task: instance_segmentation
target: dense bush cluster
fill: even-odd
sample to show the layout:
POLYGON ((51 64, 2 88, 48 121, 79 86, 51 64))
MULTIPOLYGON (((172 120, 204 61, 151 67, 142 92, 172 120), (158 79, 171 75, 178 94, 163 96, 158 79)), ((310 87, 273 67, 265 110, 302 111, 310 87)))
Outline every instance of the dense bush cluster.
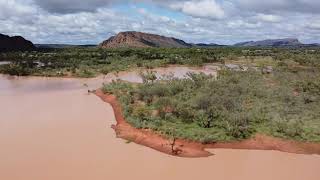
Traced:
POLYGON ((133 84, 117 81, 104 86, 104 91, 115 94, 119 99, 123 106, 126 118, 132 125, 138 128, 149 128, 164 134, 186 139, 200 141, 205 143, 210 142, 235 140, 247 138, 256 133, 262 133, 284 138, 294 139, 308 141, 320 141, 320 72, 316 70, 293 72, 289 69, 277 69, 272 75, 249 69, 248 71, 243 72, 239 72, 224 70, 220 71, 218 77, 209 76, 202 74, 188 74, 188 78, 184 79, 176 79, 172 78, 166 81, 159 80, 155 81, 148 80, 148 77, 153 79, 150 71, 145 77, 146 79, 143 84, 133 84))

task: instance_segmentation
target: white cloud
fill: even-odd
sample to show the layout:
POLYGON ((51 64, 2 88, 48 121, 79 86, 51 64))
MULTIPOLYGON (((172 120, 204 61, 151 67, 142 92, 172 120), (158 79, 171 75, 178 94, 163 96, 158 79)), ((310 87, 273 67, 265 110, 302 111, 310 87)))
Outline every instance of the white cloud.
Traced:
POLYGON ((225 17, 225 13, 222 7, 214 0, 203 0, 197 1, 193 0, 191 1, 181 2, 177 2, 170 5, 171 8, 174 9, 178 10, 184 13, 195 17, 199 17, 215 19, 220 19, 225 17))
POLYGON ((240 8, 244 10, 248 10, 253 11, 259 13, 283 12, 298 12, 311 13, 315 13, 319 14, 320 13, 319 8, 320 10, 320 1, 318 0, 266 0, 268 1, 262 0, 233 0, 234 3, 240 8))
POLYGON ((277 15, 267 14, 259 14, 255 16, 257 20, 258 20, 266 22, 275 23, 282 21, 282 17, 277 15))
POLYGON ((318 8, 319 1, 311 0, 270 0, 266 1, 254 0, 162 0, 129 0, 134 7, 134 2, 149 2, 143 6, 135 6, 135 8, 124 10, 113 6, 114 0, 71 0, 67 1, 63 0, 42 0, 42 5, 39 0, 0 0, 0 33, 11 35, 21 35, 31 40, 36 43, 71 43, 78 44, 97 43, 120 31, 126 31, 130 30, 141 31, 176 37, 191 42, 204 42, 225 43, 230 44, 241 41, 254 40, 269 38, 295 37, 299 38, 304 42, 319 42, 320 26, 320 13, 315 13, 314 9, 318 8), (306 6, 300 5, 298 12, 291 10, 298 7, 292 7, 302 2, 306 3, 306 6), (159 9, 159 11, 152 11, 147 4, 159 9), (168 11, 177 11, 181 13, 171 13, 167 14, 163 13, 168 11), (56 2, 61 5, 50 6, 56 2))
POLYGON ((34 17, 37 13, 37 9, 34 4, 30 3, 32 2, 27 0, 26 1, 16 0, 0 0, 0 20, 16 19, 19 18, 23 17, 24 19, 29 18, 34 18, 34 17))
POLYGON ((120 1, 121 0, 33 0, 35 3, 48 12, 65 14, 67 13, 86 12, 92 12, 102 7, 106 7, 107 5, 111 5, 120 1))
POLYGON ((308 28, 316 30, 320 30, 320 21, 318 20, 319 21, 314 21, 309 23, 307 26, 308 28))
POLYGON ((250 23, 240 19, 236 20, 232 20, 227 23, 227 26, 231 28, 246 28, 250 29, 254 28, 258 28, 262 26, 262 24, 258 22, 259 23, 250 23))

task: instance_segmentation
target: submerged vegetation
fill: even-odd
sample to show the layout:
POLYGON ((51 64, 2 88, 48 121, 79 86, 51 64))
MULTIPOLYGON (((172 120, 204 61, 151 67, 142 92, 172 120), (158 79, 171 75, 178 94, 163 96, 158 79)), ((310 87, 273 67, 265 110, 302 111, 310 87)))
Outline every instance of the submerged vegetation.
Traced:
POLYGON ((207 143, 221 141, 228 141, 244 139, 248 138, 256 133, 265 134, 283 138, 316 142, 320 142, 320 76, 319 69, 314 68, 306 70, 297 71, 292 69, 279 67, 271 74, 265 74, 255 69, 250 69, 246 71, 239 71, 221 70, 217 77, 200 74, 194 74, 190 73, 186 79, 179 79, 171 78, 165 81, 161 80, 154 81, 151 71, 143 76, 144 84, 135 84, 119 81, 115 81, 103 87, 104 93, 111 93, 117 96, 123 108, 125 117, 129 123, 135 127, 151 129, 168 136, 207 143))

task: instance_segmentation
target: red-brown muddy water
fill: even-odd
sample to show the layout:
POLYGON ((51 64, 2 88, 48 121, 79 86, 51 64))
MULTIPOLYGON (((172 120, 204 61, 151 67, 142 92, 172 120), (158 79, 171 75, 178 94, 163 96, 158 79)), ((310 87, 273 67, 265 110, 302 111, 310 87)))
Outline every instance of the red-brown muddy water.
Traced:
MULTIPOLYGON (((191 180, 198 179, 241 180, 320 180, 320 156, 314 155, 300 155, 271 151, 227 150, 210 150, 216 155, 206 158, 189 159, 173 157, 133 143, 128 144, 122 140, 115 138, 115 133, 110 127, 115 121, 112 108, 94 95, 87 95, 87 88, 82 84, 86 83, 90 88, 94 89, 100 86, 102 82, 110 82, 112 76, 87 80, 78 79, 40 78, 33 77, 29 78, 17 78, 0 75, 0 180, 71 180, 144 179, 164 180, 179 179, 191 180)), ((133 72, 128 73, 119 73, 118 77, 127 80, 138 82, 142 80, 133 72)), ((173 70, 182 74, 187 68, 173 70)), ((158 69, 166 74, 171 70, 158 69)))

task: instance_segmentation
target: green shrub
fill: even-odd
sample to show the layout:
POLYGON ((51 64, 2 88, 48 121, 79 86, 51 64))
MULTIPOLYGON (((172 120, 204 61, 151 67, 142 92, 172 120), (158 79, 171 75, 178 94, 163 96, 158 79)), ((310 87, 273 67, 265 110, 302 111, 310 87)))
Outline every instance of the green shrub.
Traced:
POLYGON ((320 139, 320 133, 316 134, 314 130, 309 130, 312 123, 312 129, 319 127, 320 111, 320 102, 316 99, 320 97, 317 91, 317 85, 310 83, 296 83, 303 80, 312 79, 318 77, 309 78, 315 72, 309 71, 304 74, 285 71, 276 71, 273 76, 266 75, 253 71, 240 72, 222 71, 217 79, 203 74, 196 74, 190 73, 187 79, 180 79, 170 78, 166 81, 158 81, 137 85, 131 88, 124 87, 121 82, 115 82, 111 84, 113 91, 118 92, 119 97, 132 96, 122 103, 131 105, 128 112, 128 118, 134 119, 133 125, 137 123, 138 127, 149 128, 164 133, 174 133, 176 137, 184 138, 206 142, 222 141, 248 138, 255 133, 264 133, 279 137, 303 140, 315 141, 320 139), (306 123, 301 119, 306 119, 310 122, 308 126, 304 125, 306 123), (135 103, 141 104, 142 100, 144 109, 139 106, 135 105, 135 103), (170 127, 177 130, 172 132, 167 129, 170 127), (272 87, 268 82, 273 82, 272 87), (307 97, 310 102, 306 103, 307 97), (280 121, 277 119, 287 119, 280 121), (154 111, 158 113, 151 113, 154 111))

